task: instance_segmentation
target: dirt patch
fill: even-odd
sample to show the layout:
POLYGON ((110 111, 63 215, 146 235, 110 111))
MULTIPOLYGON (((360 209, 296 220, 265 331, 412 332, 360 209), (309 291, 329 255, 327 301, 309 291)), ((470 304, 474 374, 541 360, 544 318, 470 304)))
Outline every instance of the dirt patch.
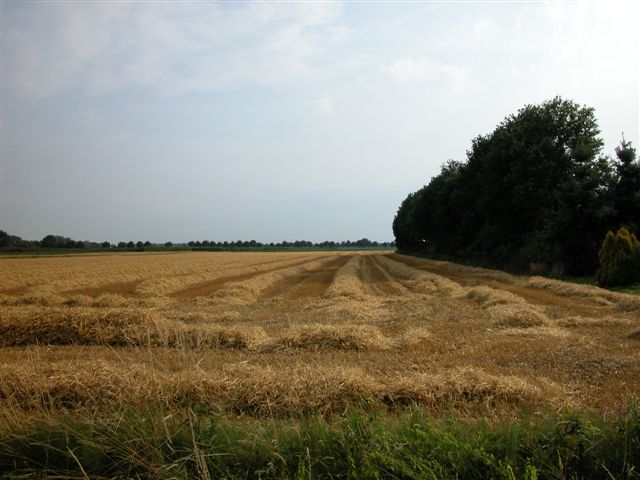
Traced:
POLYGON ((265 292, 265 297, 284 296, 290 299, 295 299, 321 296, 331 284, 337 271, 347 263, 352 256, 344 255, 315 269, 303 272, 284 278, 275 284, 265 292))
POLYGON ((20 296, 28 292, 33 286, 34 285, 26 285, 22 286, 8 289, 0 289, 0 294, 3 295, 16 296, 20 296))

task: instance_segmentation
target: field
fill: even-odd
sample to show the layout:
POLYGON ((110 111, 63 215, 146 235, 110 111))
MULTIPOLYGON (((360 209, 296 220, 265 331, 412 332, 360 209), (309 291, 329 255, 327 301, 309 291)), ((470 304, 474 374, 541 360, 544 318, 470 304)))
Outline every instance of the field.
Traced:
POLYGON ((45 419, 82 418, 97 422, 101 412, 159 410, 163 412, 189 412, 188 416, 215 415, 238 419, 344 418, 351 411, 399 415, 419 407, 421 415, 439 419, 451 415, 467 418, 513 419, 542 412, 575 411, 619 415, 640 392, 640 296, 536 277, 526 277, 383 252, 217 253, 175 253, 65 256, 0 259, 0 415, 3 432, 45 419))

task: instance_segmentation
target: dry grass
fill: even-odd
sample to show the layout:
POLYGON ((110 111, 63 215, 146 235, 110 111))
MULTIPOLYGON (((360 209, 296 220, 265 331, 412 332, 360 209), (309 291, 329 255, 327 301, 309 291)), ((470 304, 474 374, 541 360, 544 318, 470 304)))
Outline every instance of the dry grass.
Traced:
POLYGON ((377 258, 377 260, 389 273, 392 276, 410 282, 408 286, 424 289, 430 293, 435 293, 451 297, 459 296, 463 294, 464 290, 459 284, 444 277, 427 272, 414 269, 404 264, 383 256, 377 258))
POLYGON ((249 303, 254 302, 280 281, 294 275, 307 273, 319 268, 326 264, 335 260, 336 256, 327 256, 318 260, 314 260, 307 262, 301 266, 290 267, 268 272, 263 274, 258 274, 245 280, 230 283, 229 285, 215 293, 215 297, 222 298, 232 299, 236 302, 249 303))
POLYGON ((571 334, 565 329, 556 327, 555 325, 544 325, 540 326, 534 326, 525 328, 517 327, 508 328, 502 327, 496 331, 497 334, 509 337, 513 337, 520 340, 531 339, 544 339, 554 338, 564 340, 570 338, 571 334))
POLYGON ((640 329, 636 329, 628 335, 628 338, 636 340, 640 340, 640 329))
POLYGON ((355 404, 373 409, 417 405, 436 410, 487 411, 494 413, 550 405, 605 406, 629 394, 640 395, 640 370, 638 297, 537 278, 528 279, 490 271, 401 256, 348 252, 275 254, 189 253, 166 255, 117 255, 0 260, 0 408, 86 410, 119 404, 138 406, 154 401, 170 406, 204 406, 262 415, 298 412, 339 412, 355 404))
POLYGON ((407 348, 423 345, 429 341, 432 337, 431 331, 423 327, 413 327, 400 334, 393 338, 393 342, 396 348, 404 349, 407 348))
POLYGON ((640 311, 640 296, 610 291, 594 286, 563 282, 551 279, 540 277, 533 277, 528 280, 528 285, 538 288, 549 290, 563 295, 582 298, 582 299, 604 306, 615 305, 619 310, 632 311, 640 311))
POLYGON ((622 329, 633 325, 634 323, 632 320, 624 318, 618 318, 610 316, 600 317, 602 318, 596 318, 572 315, 559 319, 556 323, 557 325, 570 328, 575 327, 609 328, 610 327, 622 329))
POLYGON ((322 413, 339 412, 357 405, 375 405, 379 408, 414 405, 436 408, 488 409, 505 408, 509 409, 527 404, 555 404, 561 396, 561 388, 549 382, 542 382, 543 387, 514 376, 495 375, 470 367, 448 369, 434 373, 418 373, 411 375, 381 375, 375 377, 358 368, 335 368, 323 366, 299 366, 283 369, 250 365, 242 363, 230 365, 222 372, 208 372, 197 368, 172 372, 160 371, 145 365, 124 366, 108 362, 87 360, 61 363, 51 363, 43 367, 0 368, 0 406, 23 410, 66 410, 91 409, 102 406, 143 406, 149 402, 173 407, 199 405, 214 409, 224 408, 239 412, 266 415, 296 412, 322 413))
POLYGON ((290 328, 275 344, 275 348, 286 348, 316 350, 338 349, 343 350, 381 350, 389 348, 391 343, 377 327, 361 325, 316 325, 301 325, 290 328))

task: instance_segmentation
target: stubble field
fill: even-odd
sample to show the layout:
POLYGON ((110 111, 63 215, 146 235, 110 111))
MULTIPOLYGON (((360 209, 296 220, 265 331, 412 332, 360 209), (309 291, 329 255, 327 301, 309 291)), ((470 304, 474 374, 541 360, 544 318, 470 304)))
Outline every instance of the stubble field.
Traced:
POLYGON ((369 411, 393 411, 416 406, 434 415, 448 413, 496 416, 568 408, 623 411, 631 397, 640 393, 640 297, 536 277, 516 277, 505 273, 410 257, 387 252, 191 253, 64 256, 45 258, 4 258, 0 260, 0 415, 14 419, 41 413, 91 415, 102 409, 159 405, 163 408, 274 417, 311 414, 329 416, 357 407, 369 411))

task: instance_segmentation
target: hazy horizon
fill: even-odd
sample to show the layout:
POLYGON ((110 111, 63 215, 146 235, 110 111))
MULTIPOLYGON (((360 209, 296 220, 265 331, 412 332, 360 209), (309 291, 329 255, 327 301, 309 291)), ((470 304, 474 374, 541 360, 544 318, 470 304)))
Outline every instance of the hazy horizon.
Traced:
POLYGON ((201 2, 197 3, 55 2, 1 2, 1 187, 0 229, 30 240, 56 233, 79 240, 112 241, 256 240, 264 243, 299 240, 392 240, 391 221, 401 201, 430 180, 447 159, 463 160, 474 136, 490 133, 500 121, 526 104, 539 103, 558 95, 595 108, 605 146, 602 153, 613 156, 622 134, 638 147, 639 115, 637 34, 638 7, 636 2, 320 3, 201 2))

